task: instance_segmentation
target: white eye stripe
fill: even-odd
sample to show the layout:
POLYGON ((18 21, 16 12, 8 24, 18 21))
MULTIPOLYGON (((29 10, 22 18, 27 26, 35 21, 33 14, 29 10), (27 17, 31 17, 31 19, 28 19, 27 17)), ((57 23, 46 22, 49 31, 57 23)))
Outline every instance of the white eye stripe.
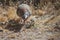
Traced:
POLYGON ((29 12, 25 12, 24 17, 27 18, 29 17, 29 12))
POLYGON ((27 14, 26 16, 25 14, 25 19, 28 18, 27 14))

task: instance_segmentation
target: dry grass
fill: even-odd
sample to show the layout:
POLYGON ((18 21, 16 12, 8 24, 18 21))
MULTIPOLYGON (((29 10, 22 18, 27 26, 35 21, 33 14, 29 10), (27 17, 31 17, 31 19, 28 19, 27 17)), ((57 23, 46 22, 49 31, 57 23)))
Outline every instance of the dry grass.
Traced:
POLYGON ((17 15, 16 13, 16 9, 13 7, 9 7, 7 13, 9 14, 7 14, 9 19, 15 19, 17 15))
MULTIPOLYGON (((60 34, 59 34, 60 33, 60 28, 59 25, 60 25, 59 21, 60 22, 60 7, 56 5, 60 5, 59 0, 57 1, 56 0, 41 0, 41 1, 38 6, 36 10, 36 7, 32 3, 30 4, 31 10, 32 10, 32 16, 30 18, 28 18, 28 22, 31 18, 34 18, 34 16, 38 16, 38 17, 36 17, 36 19, 34 19, 34 25, 32 26, 32 28, 29 29, 26 29, 20 32, 19 30, 15 35, 15 32, 14 33, 12 29, 14 29, 14 27, 11 27, 11 29, 12 31, 9 30, 9 29, 4 29, 4 28, 2 28, 2 26, 0 26, 0 31, 2 29, 3 30, 3 32, 2 31, 0 35, 3 35, 3 38, 5 38, 5 39, 12 39, 13 38, 13 39, 23 40, 23 39, 29 40, 30 37, 31 37, 31 39, 35 39, 36 40, 36 39, 39 39, 39 40, 41 39, 41 40, 46 40, 47 39, 47 40, 55 40, 56 39, 56 40, 59 40, 60 38, 59 37, 60 37, 60 34), (58 23, 58 25, 55 24, 58 23), (54 1, 53 3, 52 1, 54 1), (34 34, 32 35, 32 34, 34 34), (39 36, 39 37, 38 36, 39 36)), ((9 20, 15 20, 16 19, 17 21, 20 20, 19 17, 17 16, 16 11, 17 10, 17 7, 19 5, 19 3, 16 3, 16 5, 13 3, 13 4, 10 4, 10 6, 7 7, 6 5, 5 6, 0 6, 0 22, 5 22, 9 20), (17 6, 16 5, 17 5, 17 6)), ((17 26, 15 27, 16 30, 18 30, 20 26, 19 27, 17 26)), ((10 29, 10 26, 9 26, 10 29)), ((4 26, 4 25, 3 25, 4 26)), ((2 37, 2 36, 1 37, 2 37)))

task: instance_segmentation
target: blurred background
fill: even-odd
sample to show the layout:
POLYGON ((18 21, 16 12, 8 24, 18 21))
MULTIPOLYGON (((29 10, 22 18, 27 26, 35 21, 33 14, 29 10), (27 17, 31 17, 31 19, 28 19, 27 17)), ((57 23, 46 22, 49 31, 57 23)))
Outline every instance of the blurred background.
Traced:
MULTIPOLYGON (((60 0, 0 0, 0 40, 60 40, 60 0), (27 4, 32 8, 29 10, 32 10, 32 17, 30 18, 34 18, 31 20, 34 20, 34 25, 30 26, 32 28, 26 29, 25 29, 22 31, 20 31, 21 27, 21 25, 17 22, 14 21, 15 20, 17 19, 17 21, 20 20, 17 18, 19 18, 16 13, 16 12, 18 5, 22 5, 20 4, 27 4), (9 21, 9 23, 6 22, 9 21), (8 20, 13 20, 11 21, 8 20)), ((29 19, 28 18, 28 20, 29 20, 29 19)))

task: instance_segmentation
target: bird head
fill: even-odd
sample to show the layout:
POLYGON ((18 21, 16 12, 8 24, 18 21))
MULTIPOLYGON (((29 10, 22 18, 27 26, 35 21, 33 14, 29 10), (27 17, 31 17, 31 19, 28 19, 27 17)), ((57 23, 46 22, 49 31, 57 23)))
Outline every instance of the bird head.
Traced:
POLYGON ((31 14, 30 7, 26 4, 22 4, 18 6, 17 10, 17 14, 20 18, 21 16, 23 20, 24 18, 24 20, 28 18, 31 14))

